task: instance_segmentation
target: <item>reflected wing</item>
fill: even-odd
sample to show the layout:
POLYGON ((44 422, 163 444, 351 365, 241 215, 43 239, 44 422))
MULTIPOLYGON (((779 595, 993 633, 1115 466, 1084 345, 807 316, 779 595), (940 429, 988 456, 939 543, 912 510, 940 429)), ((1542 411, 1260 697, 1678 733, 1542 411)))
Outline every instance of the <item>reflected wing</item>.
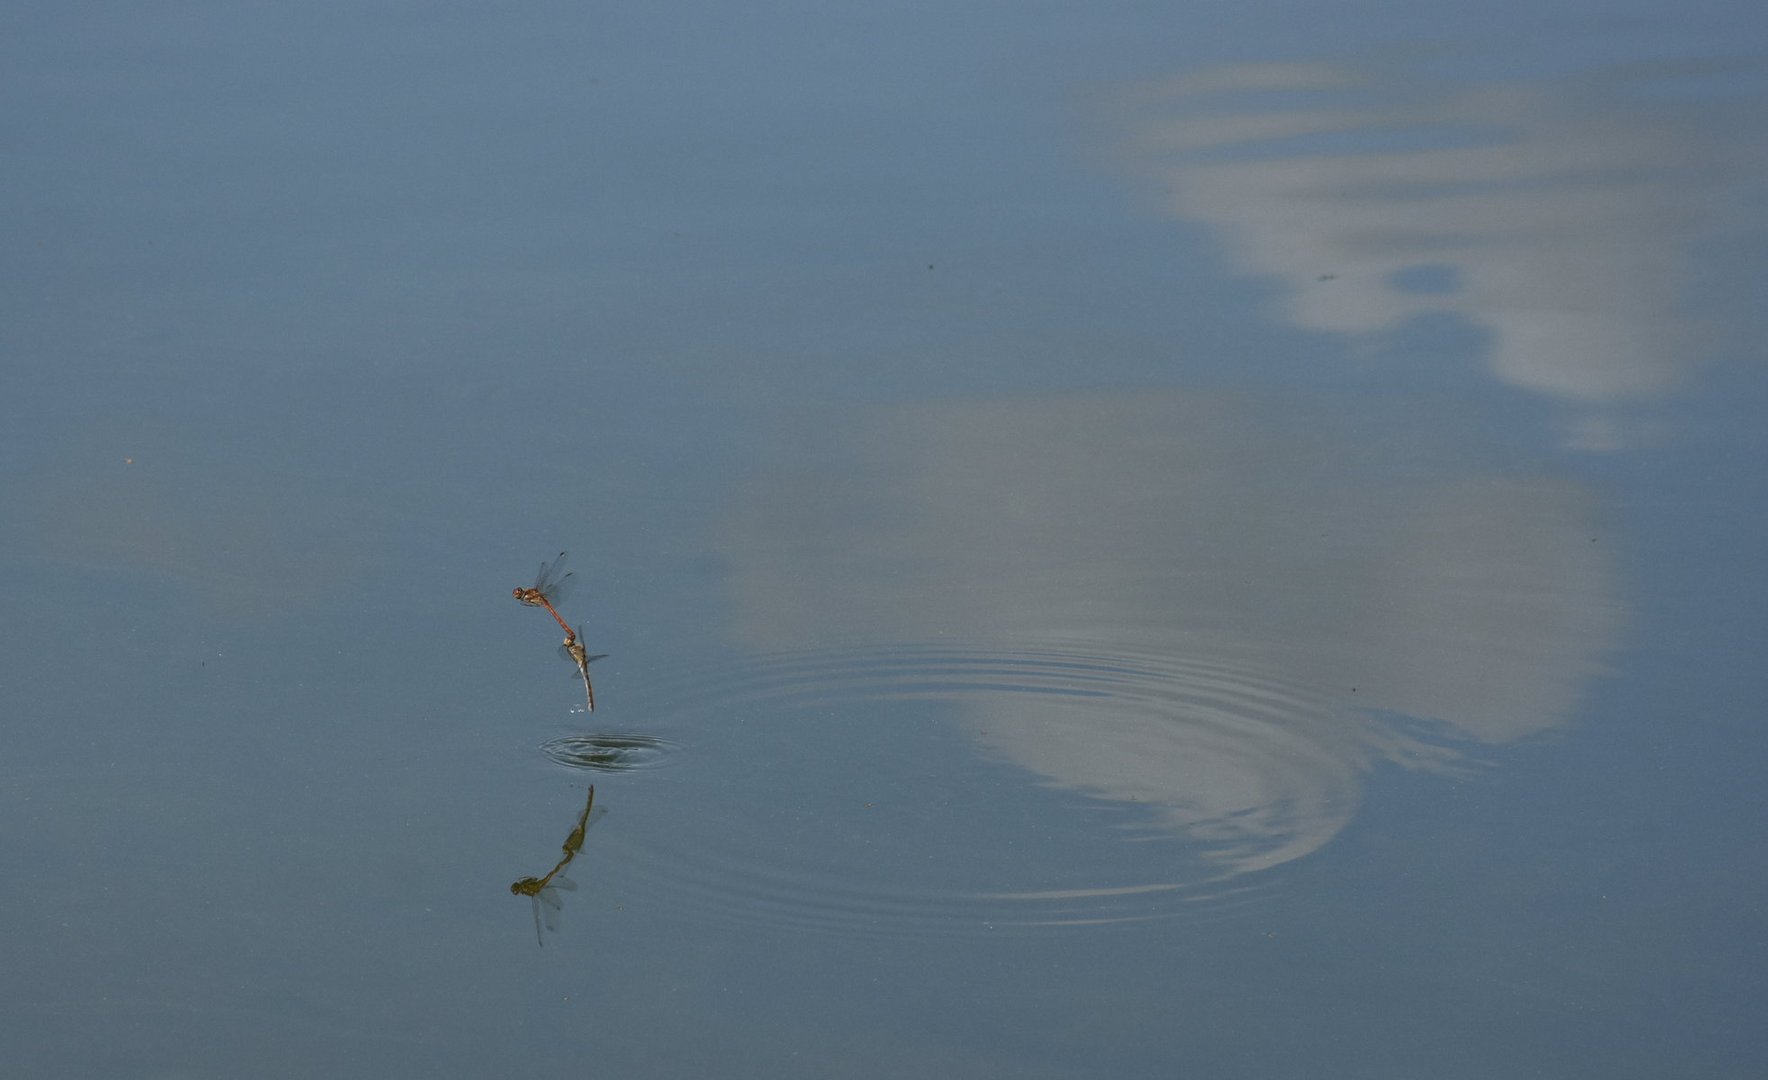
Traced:
POLYGON ((577 885, 569 879, 559 875, 537 894, 535 907, 537 918, 543 920, 547 931, 556 932, 558 928, 559 914, 562 909, 562 898, 559 894, 560 890, 574 891, 577 885))
POLYGON ((558 891, 575 891, 577 887, 575 882, 567 877, 560 875, 551 882, 540 893, 546 903, 556 910, 562 906, 562 897, 558 896, 558 891))

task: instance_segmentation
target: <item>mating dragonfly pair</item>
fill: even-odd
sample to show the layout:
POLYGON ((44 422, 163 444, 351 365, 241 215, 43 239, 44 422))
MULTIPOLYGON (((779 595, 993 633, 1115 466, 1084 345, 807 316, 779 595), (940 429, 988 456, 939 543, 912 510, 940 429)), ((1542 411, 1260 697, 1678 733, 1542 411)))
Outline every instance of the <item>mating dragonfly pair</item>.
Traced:
POLYGON ((590 785, 586 802, 575 827, 563 844, 563 857, 543 877, 524 877, 510 884, 510 892, 514 895, 528 895, 533 905, 537 942, 543 946, 541 931, 543 919, 547 930, 556 931, 558 927, 558 913, 563 905, 558 890, 575 890, 575 884, 562 874, 565 869, 581 850, 586 830, 591 822, 595 791, 594 786, 590 785))
POLYGON ((575 631, 560 615, 554 605, 568 591, 572 572, 561 572, 567 555, 562 551, 554 560, 542 562, 533 587, 518 587, 512 590, 513 597, 525 605, 544 608, 565 632, 565 639, 559 650, 561 655, 576 665, 586 691, 587 710, 593 713, 595 706, 594 694, 588 664, 608 654, 588 654, 581 641, 581 626, 575 631))

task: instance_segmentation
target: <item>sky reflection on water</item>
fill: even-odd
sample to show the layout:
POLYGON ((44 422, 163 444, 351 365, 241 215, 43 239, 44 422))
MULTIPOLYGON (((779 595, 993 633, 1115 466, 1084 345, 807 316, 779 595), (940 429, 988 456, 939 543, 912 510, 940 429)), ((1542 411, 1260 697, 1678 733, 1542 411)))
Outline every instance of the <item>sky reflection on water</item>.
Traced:
POLYGON ((1078 698, 972 695, 961 717, 980 743, 1059 786, 1150 808, 1165 826, 1217 848, 1217 862, 1244 872, 1310 853, 1343 827, 1356 803, 1356 778, 1379 760, 1447 768, 1459 753, 1441 738, 1425 742, 1382 716, 1434 723, 1458 742, 1507 743, 1568 723, 1589 678, 1602 670, 1623 616, 1598 504, 1570 481, 1484 471, 1468 447, 1422 448, 1403 435, 1349 443, 1338 419, 1311 405, 1282 408, 1227 394, 1140 391, 892 408, 864 422, 839 424, 829 446, 749 485, 726 533, 739 641, 774 650, 852 639, 986 651, 1054 645, 1104 663, 1156 655, 1177 669, 1148 679, 1175 685, 1142 708, 1078 698))
POLYGON ((1698 245, 1760 220, 1726 197, 1765 162, 1761 149, 1714 125, 1699 107, 1645 97, 1655 85, 1725 70, 1725 65, 1640 65, 1576 78, 1467 85, 1337 64, 1253 64, 1181 75, 1137 87, 1124 95, 1125 165, 1159 187, 1173 216, 1205 224, 1222 237, 1236 269, 1282 281, 1281 317, 1301 328, 1367 338, 1425 314, 1453 314, 1486 334, 1485 365, 1496 379, 1591 408, 1650 398, 1675 386, 1698 361, 1703 330, 1688 308, 1698 245))

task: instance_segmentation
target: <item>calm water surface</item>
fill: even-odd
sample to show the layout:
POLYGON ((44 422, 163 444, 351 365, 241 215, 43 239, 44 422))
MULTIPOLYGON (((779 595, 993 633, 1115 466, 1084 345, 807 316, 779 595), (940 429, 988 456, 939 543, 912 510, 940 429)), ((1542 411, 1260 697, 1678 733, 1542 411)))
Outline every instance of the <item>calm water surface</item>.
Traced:
POLYGON ((17 1076, 1297 1077, 1752 1077, 1767 1069, 1761 704, 1768 697, 1763 289, 1768 286, 1768 20, 1737 5, 1579 2, 1461 9, 1003 5, 374 5, 268 12, 200 2, 162 11, 18 4, 0 38, 9 215, 0 328, 1 850, 0 1059, 17 1076), (561 610, 594 654, 595 713, 546 613, 510 598, 562 546, 577 572, 561 610), (511 896, 510 884, 566 865, 575 890, 511 896), (591 783, 600 821, 576 832, 591 783))

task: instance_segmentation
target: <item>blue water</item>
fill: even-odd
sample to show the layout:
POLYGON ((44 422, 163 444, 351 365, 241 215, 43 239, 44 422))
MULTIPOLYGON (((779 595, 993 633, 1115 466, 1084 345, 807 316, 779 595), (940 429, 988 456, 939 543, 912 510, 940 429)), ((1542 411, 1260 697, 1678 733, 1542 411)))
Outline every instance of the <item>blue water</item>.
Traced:
POLYGON ((1765 169, 1768 27, 1736 4, 1487 7, 1054 5, 360 5, 288 8, 14 5, 0 40, 6 231, 0 289, 0 859, 0 1061, 16 1076, 1745 1077, 1764 1071, 1763 656, 1765 169), (561 609, 594 654, 595 713, 547 615, 510 598, 561 547, 576 573, 561 609), (597 808, 552 927, 510 884, 558 865, 592 783, 597 808))

